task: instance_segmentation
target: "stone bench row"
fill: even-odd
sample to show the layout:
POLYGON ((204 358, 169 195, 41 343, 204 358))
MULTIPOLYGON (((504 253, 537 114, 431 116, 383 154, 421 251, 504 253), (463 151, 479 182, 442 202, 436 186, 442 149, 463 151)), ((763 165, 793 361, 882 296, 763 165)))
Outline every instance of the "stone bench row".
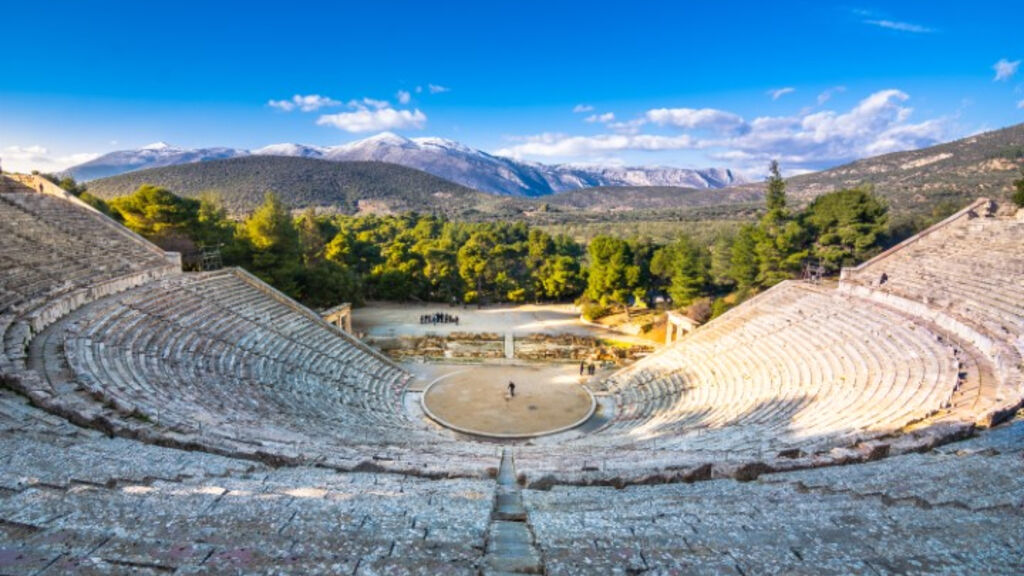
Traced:
POLYGON ((867 315, 858 307, 839 299, 789 286, 784 294, 761 303, 762 311, 751 310, 743 317, 732 317, 724 326, 703 328, 672 349, 659 354, 618 376, 611 388, 618 401, 618 414, 605 435, 673 434, 694 426, 714 428, 731 425, 765 424, 777 428, 784 436, 791 427, 807 434, 834 431, 894 429, 947 403, 955 385, 957 368, 951 347, 935 340, 932 333, 906 327, 906 321, 880 314, 867 315))

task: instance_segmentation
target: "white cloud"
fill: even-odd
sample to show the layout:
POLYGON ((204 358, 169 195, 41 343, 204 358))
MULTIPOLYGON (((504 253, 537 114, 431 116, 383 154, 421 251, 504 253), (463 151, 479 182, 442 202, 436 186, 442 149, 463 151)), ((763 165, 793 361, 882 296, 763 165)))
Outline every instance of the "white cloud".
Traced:
POLYGON ((369 98, 364 98, 360 100, 352 100, 346 105, 351 108, 359 108, 370 107, 378 110, 392 107, 389 102, 385 100, 380 100, 369 98))
POLYGON ((396 94, 396 98, 399 103, 400 104, 404 105, 408 104, 411 100, 411 95, 409 91, 403 90, 398 90, 396 94))
POLYGON ((820 106, 824 104, 830 100, 834 95, 838 93, 842 93, 846 91, 846 86, 837 86, 826 90, 820 93, 817 97, 817 104, 820 106))
POLYGON ((1021 100, 1017 102, 1017 108, 1020 109, 1024 109, 1024 100, 1021 100))
POLYGON ((770 90, 766 93, 771 96, 772 100, 775 101, 781 97, 787 94, 795 92, 796 89, 793 87, 784 87, 777 89, 770 90))
POLYGON ((1009 61, 1004 58, 998 61, 993 67, 995 71, 994 81, 1005 81, 1010 79, 1016 74, 1021 63, 1021 60, 1013 61, 1009 61))
POLYGON ((660 108, 647 111, 643 116, 631 121, 608 123, 607 128, 618 133, 587 136, 548 133, 512 139, 516 143, 495 153, 515 157, 557 158, 572 161, 604 156, 623 151, 706 150, 710 159, 727 162, 731 167, 743 170, 761 170, 770 159, 779 159, 788 172, 820 169, 870 156, 931 145, 944 140, 949 135, 948 119, 940 118, 913 123, 909 121, 914 110, 905 104, 910 96, 901 90, 889 89, 870 94, 847 111, 819 110, 784 116, 766 116, 747 120, 731 112, 713 109, 660 108), (641 133, 641 129, 653 125, 683 130, 680 134, 668 135, 641 133))
POLYGON ((740 116, 732 113, 716 109, 706 108, 702 109, 682 108, 661 108, 647 111, 645 118, 649 121, 661 126, 667 126, 688 130, 712 130, 722 132, 734 130, 743 126, 744 122, 740 116))
POLYGON ((320 116, 315 124, 320 125, 332 126, 352 133, 401 129, 422 129, 428 119, 419 109, 411 110, 399 110, 390 107, 387 102, 365 98, 361 101, 353 101, 348 104, 354 111, 320 116))
POLYGON ((872 20, 871 18, 863 21, 864 23, 879 27, 898 31, 923 34, 936 32, 934 29, 921 25, 906 22, 883 19, 872 20))
POLYGON ((436 94, 449 92, 452 90, 448 87, 442 86, 443 85, 428 84, 428 89, 430 94, 436 94))
POLYGON ((639 134, 641 127, 647 123, 644 118, 640 118, 621 122, 612 122, 607 124, 607 127, 613 131, 620 134, 639 134))
POLYGON ((609 123, 615 120, 615 114, 610 112, 609 113, 599 114, 594 114, 589 116, 584 119, 585 122, 592 123, 609 123))
POLYGON ((315 94, 309 95, 304 95, 296 94, 289 100, 272 100, 268 101, 268 105, 286 112, 298 109, 304 112, 312 112, 324 107, 330 107, 342 105, 339 101, 326 97, 315 94))
POLYGON ((617 151, 634 150, 644 151, 677 150, 696 147, 696 141, 688 135, 680 135, 676 136, 608 134, 592 136, 572 136, 561 134, 546 133, 524 138, 523 143, 498 150, 494 154, 516 158, 528 156, 569 158, 599 155, 617 151))
POLYGON ((37 145, 30 146, 8 146, 0 150, 0 162, 3 170, 13 172, 22 172, 26 173, 36 170, 43 172, 55 172, 96 158, 100 154, 92 153, 77 153, 65 155, 54 155, 45 147, 37 145))
POLYGON ((592 112, 596 109, 593 106, 584 104, 578 104, 572 109, 573 113, 587 113, 592 112))
POLYGON ((807 115, 755 118, 749 125, 749 130, 741 136, 704 144, 724 149, 711 157, 743 162, 748 165, 766 162, 775 157, 792 168, 820 168, 874 155, 923 147, 942 141, 946 133, 946 121, 942 119, 929 120, 915 124, 907 123, 913 109, 902 105, 910 97, 900 90, 888 89, 869 95, 848 112, 823 111, 807 115))

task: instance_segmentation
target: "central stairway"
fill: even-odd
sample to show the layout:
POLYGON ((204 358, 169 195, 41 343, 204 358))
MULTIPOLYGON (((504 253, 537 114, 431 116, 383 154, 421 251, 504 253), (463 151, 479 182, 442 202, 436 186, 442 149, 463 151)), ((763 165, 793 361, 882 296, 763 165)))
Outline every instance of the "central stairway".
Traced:
POLYGON ((497 487, 494 508, 488 533, 485 563, 485 574, 544 574, 541 556, 535 544, 533 532, 528 520, 527 511, 523 505, 521 491, 518 485, 512 456, 508 449, 503 449, 501 462, 497 477, 497 487))

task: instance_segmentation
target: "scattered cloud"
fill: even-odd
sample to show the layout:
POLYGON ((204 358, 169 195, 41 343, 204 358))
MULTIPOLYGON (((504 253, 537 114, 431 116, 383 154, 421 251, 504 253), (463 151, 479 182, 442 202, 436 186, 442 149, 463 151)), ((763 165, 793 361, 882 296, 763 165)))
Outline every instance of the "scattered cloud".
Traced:
POLYGON ((353 133, 401 129, 422 129, 427 121, 427 116, 418 109, 413 110, 395 109, 386 101, 365 98, 351 101, 347 105, 353 111, 324 115, 320 115, 315 124, 323 126, 332 126, 353 133))
POLYGON ((826 90, 820 93, 817 97, 817 103, 819 106, 823 105, 831 99, 834 95, 838 93, 842 93, 846 91, 846 86, 837 86, 826 90))
POLYGON ((760 170, 770 159, 778 159, 788 171, 815 170, 869 156, 928 146, 947 139, 950 130, 948 118, 937 118, 914 123, 909 120, 914 110, 906 105, 910 95, 896 89, 887 89, 868 95, 847 111, 821 110, 782 116, 764 116, 748 120, 732 112, 714 109, 668 108, 652 109, 632 121, 608 123, 607 128, 618 133, 587 136, 547 133, 510 139, 515 143, 500 150, 496 154, 514 157, 556 158, 571 161, 609 156, 619 151, 706 150, 709 158, 726 162, 741 170, 760 170), (673 134, 647 133, 667 130, 677 131, 673 134))
POLYGON ((599 114, 594 114, 589 116, 584 119, 585 122, 592 123, 609 123, 615 120, 615 114, 610 112, 609 113, 599 114))
POLYGON ((1013 77, 1017 72, 1021 62, 1020 60, 1012 61, 1003 58, 993 65, 995 72, 994 81, 1006 81, 1013 77))
POLYGON ((388 108, 390 107, 390 103, 385 100, 380 100, 369 98, 362 98, 364 99, 350 101, 347 105, 351 108, 370 107, 378 110, 388 108))
POLYGON ((935 119, 913 124, 908 122, 913 109, 904 105, 910 96, 900 90, 890 89, 876 92, 863 99, 848 112, 822 111, 805 115, 757 118, 750 122, 748 132, 738 137, 706 144, 723 150, 710 156, 756 166, 775 157, 792 168, 816 169, 870 156, 932 145, 944 139, 947 129, 945 119, 935 119))
POLYGON ((793 87, 785 87, 777 89, 770 90, 766 93, 771 96, 772 100, 775 101, 787 94, 795 92, 796 89, 793 87))
POLYGON ((921 34, 926 34, 935 32, 937 30, 922 25, 900 21, 896 21, 885 19, 866 19, 862 21, 867 24, 887 29, 905 32, 921 34))
POLYGON ((422 86, 416 86, 415 89, 415 93, 417 93, 418 94, 423 92, 423 90, 422 86))
POLYGON ((592 112, 596 109, 593 106, 585 104, 578 104, 572 109, 573 113, 587 113, 592 112))
POLYGON ((269 100, 268 105, 286 112, 298 109, 304 112, 311 112, 326 107, 332 107, 342 105, 339 101, 316 94, 306 95, 295 94, 290 100, 269 100))
POLYGON ((620 122, 612 122, 607 124, 607 127, 616 133, 621 134, 638 134, 642 126, 647 123, 644 117, 632 120, 620 122))
POLYGON ((744 122, 740 116, 732 113, 716 109, 706 108, 702 109, 682 108, 662 108, 646 111, 645 119, 660 126, 670 126, 681 129, 696 130, 711 130, 722 132, 734 130, 743 126, 744 122))
POLYGON ((449 92, 452 90, 448 87, 442 86, 443 85, 428 84, 428 89, 430 94, 436 94, 449 92))
POLYGON ((661 150, 677 150, 696 147, 694 139, 688 135, 673 136, 608 134, 592 136, 572 136, 554 133, 547 133, 523 138, 522 143, 495 151, 497 155, 518 158, 529 156, 570 158, 577 157, 588 157, 626 150, 656 151, 661 150))
POLYGON ((54 155, 45 147, 38 145, 31 146, 8 146, 0 150, 0 155, 3 170, 14 172, 30 172, 35 169, 44 172, 56 172, 93 159, 101 155, 96 153, 76 153, 65 155, 54 155))
POLYGON ((411 95, 409 91, 403 90, 398 90, 396 94, 396 98, 399 104, 406 105, 411 101, 411 95))
POLYGON ((1021 100, 1017 102, 1017 108, 1020 109, 1024 109, 1024 100, 1021 100))

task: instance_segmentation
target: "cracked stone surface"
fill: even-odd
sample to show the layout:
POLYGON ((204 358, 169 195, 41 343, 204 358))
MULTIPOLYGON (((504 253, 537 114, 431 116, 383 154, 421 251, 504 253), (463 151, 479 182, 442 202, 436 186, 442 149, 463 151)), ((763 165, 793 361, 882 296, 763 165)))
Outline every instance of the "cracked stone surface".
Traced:
POLYGON ((558 486, 549 491, 524 490, 524 497, 549 574, 629 573, 842 574, 1024 574, 1020 544, 1024 537, 1024 422, 1019 422, 929 453, 895 457, 871 463, 766 475, 751 483, 722 480, 684 484, 630 487, 625 489, 558 486))
MULTIPOLYGON (((485 537, 495 489, 493 480, 432 480, 393 474, 346 473, 303 467, 275 469, 249 461, 159 447, 79 429, 55 419, 22 426, 0 416, 0 560, 0 575, 98 574, 476 574, 482 561, 485 537)), ((38 413, 8 392, 0 390, 0 407, 17 409, 21 415, 38 413)))

